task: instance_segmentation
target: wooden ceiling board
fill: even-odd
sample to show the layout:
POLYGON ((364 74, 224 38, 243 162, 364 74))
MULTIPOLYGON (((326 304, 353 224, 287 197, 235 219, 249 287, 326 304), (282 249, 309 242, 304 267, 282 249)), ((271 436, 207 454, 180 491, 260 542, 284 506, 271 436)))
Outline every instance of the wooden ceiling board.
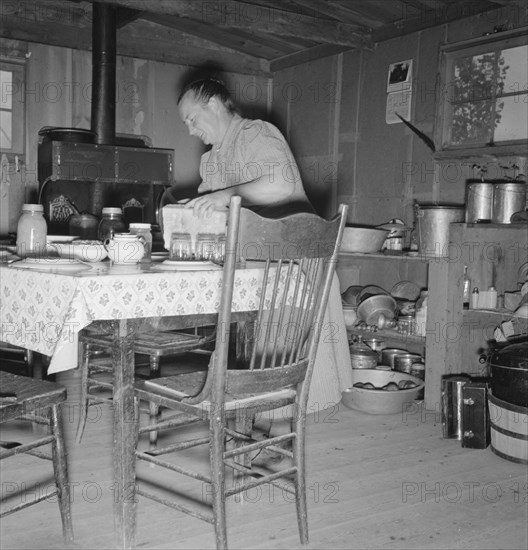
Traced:
POLYGON ((3 4, 0 38, 90 50, 91 46, 92 4, 96 2, 115 6, 117 10, 118 54, 138 56, 143 59, 160 60, 183 65, 201 66, 205 63, 221 64, 227 71, 266 76, 276 70, 348 50, 371 51, 377 43, 495 9, 513 6, 526 11, 526 0, 481 0, 477 1, 443 0, 149 0, 11 0, 3 4))

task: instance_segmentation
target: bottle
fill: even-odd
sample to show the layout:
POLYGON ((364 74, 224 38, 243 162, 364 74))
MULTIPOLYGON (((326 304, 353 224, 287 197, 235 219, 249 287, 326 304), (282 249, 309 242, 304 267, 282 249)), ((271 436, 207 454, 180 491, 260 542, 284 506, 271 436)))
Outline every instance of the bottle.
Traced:
POLYGON ((102 210, 102 218, 99 224, 98 231, 98 239, 103 242, 112 237, 116 233, 126 232, 126 226, 123 220, 122 213, 122 209, 118 207, 104 207, 102 210))
POLYGON ((23 204, 22 209, 22 214, 18 221, 16 245, 17 255, 24 258, 30 256, 37 256, 45 253, 46 249, 47 225, 43 215, 44 210, 42 204, 23 204))
POLYGON ((463 309, 469 309, 470 301, 471 286, 471 282, 467 272, 468 268, 467 266, 464 266, 463 285, 463 309))
POLYGON ((474 287, 471 296, 471 303, 470 305, 471 309, 478 309, 479 307, 479 289, 476 287, 474 287))
POLYGON ((136 234, 144 244, 145 252, 141 260, 140 259, 140 263, 150 263, 151 259, 152 245, 152 241, 151 224, 147 223, 130 223, 129 228, 130 233, 136 234))
POLYGON ((497 309, 497 291, 495 287, 491 285, 488 289, 488 297, 489 301, 488 308, 493 310, 497 309))

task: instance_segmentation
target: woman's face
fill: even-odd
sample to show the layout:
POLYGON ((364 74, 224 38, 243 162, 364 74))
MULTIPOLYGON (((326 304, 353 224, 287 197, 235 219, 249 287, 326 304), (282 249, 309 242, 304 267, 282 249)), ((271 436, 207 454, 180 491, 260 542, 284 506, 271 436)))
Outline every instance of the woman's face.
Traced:
POLYGON ((206 144, 220 144, 222 137, 218 113, 216 108, 217 102, 213 97, 206 104, 200 101, 195 99, 192 93, 187 93, 182 99, 179 105, 179 111, 181 119, 186 125, 191 136, 197 136, 206 144))

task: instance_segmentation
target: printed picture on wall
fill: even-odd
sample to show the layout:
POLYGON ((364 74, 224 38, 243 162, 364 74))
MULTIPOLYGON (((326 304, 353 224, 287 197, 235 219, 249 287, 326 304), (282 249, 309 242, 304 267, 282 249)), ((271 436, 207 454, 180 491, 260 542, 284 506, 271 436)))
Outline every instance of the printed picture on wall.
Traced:
POLYGON ((412 70, 413 60, 409 60, 393 63, 389 65, 387 84, 387 92, 393 92, 406 90, 412 88, 412 70))

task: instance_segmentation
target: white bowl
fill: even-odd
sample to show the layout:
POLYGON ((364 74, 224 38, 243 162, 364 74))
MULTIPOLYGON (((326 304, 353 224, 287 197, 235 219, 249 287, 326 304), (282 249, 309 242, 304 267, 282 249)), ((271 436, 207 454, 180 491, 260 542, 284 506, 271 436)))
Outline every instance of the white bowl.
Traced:
POLYGON ((54 247, 61 258, 65 258, 76 259, 85 262, 99 262, 105 259, 108 255, 107 251, 102 242, 98 241, 83 240, 79 240, 71 243, 54 243, 50 246, 54 247))
POLYGON ((377 388, 381 388, 391 382, 398 384, 403 381, 409 380, 415 383, 417 387, 405 389, 399 389, 395 391, 388 391, 380 389, 368 389, 353 387, 347 389, 342 392, 342 403, 349 408, 371 414, 391 414, 402 413, 411 409, 417 394, 424 386, 424 381, 405 373, 375 369, 352 369, 352 384, 369 382, 377 388))

